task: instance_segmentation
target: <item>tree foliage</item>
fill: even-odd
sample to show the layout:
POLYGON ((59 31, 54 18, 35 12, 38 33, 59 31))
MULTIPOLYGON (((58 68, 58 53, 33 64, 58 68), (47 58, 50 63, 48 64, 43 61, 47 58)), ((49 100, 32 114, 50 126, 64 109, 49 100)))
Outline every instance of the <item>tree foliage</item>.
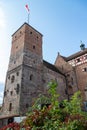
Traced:
MULTIPOLYGON (((81 95, 79 91, 75 93, 72 97, 70 101, 66 100, 65 100, 60 103, 58 100, 59 95, 58 95, 56 91, 57 85, 58 84, 54 81, 53 81, 48 84, 49 87, 48 92, 48 97, 41 95, 40 96, 36 101, 34 105, 29 110, 27 114, 27 115, 26 119, 21 122, 20 126, 20 130, 87 130, 87 113, 83 111, 82 112, 81 105, 82 101, 81 100, 81 95)), ((0 129, 3 130, 7 130, 5 129, 0 129)), ((16 130, 15 127, 14 130, 16 130)), ((17 130, 19 130, 18 128, 17 130)))

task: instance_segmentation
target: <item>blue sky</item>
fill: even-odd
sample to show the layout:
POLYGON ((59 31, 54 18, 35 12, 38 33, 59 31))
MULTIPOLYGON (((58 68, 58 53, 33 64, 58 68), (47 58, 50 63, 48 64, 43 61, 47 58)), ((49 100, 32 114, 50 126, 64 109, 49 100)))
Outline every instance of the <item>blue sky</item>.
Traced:
MULTIPOLYGON (((60 54, 67 57, 68 56, 76 52, 80 51, 80 41, 81 39, 87 48, 87 0, 0 0, 0 83, 4 84, 5 82, 5 78, 9 60, 11 45, 11 35, 25 22, 27 22, 27 10, 25 9, 25 5, 27 4, 29 5, 30 13, 30 25, 34 27, 36 29, 43 34, 43 58, 49 62, 54 63, 57 56, 57 53, 60 52, 60 54)), ((0 87, 0 91, 2 91, 2 87, 0 87)))

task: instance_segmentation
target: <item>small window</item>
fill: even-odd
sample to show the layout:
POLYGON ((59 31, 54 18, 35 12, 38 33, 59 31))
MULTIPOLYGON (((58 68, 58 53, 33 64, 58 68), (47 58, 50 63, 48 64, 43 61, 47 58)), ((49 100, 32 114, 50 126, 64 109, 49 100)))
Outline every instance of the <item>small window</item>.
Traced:
POLYGON ((80 62, 80 58, 79 59, 78 57, 77 62, 80 62))
POLYGON ((17 72, 16 75, 19 76, 19 72, 17 72))
POLYGON ((13 91, 10 91, 11 97, 13 95, 13 91))
POLYGON ((32 32, 29 33, 32 34, 32 32))
POLYGON ((10 103, 9 106, 9 111, 12 111, 12 103, 10 103))
POLYGON ((14 61, 14 65, 16 62, 17 61, 14 61))
POLYGON ((83 72, 87 72, 87 68, 85 68, 87 67, 83 68, 82 72, 83 70, 83 72))
POLYGON ((7 92, 5 90, 4 92, 4 96, 6 96, 7 92))
POLYGON ((35 49, 35 45, 33 45, 33 49, 35 49))
POLYGON ((26 108, 30 107, 29 106, 29 104, 26 104, 26 108))
POLYGON ((10 75, 9 74, 8 79, 10 79, 10 75))
POLYGON ((17 83, 16 93, 18 94, 19 93, 19 89, 20 85, 18 84, 17 83))
POLYGON ((33 79, 33 75, 31 73, 30 78, 31 82, 33 79))
POLYGON ((15 79, 15 78, 14 74, 11 79, 11 83, 13 83, 15 79))
POLYGON ((85 88, 84 91, 87 91, 87 88, 85 88))

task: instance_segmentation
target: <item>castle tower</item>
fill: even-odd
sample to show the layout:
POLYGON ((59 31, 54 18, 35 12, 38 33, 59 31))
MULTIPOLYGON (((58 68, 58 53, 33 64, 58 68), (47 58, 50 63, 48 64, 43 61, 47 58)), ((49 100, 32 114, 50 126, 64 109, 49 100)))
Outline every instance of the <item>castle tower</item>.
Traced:
POLYGON ((7 73, 5 87, 4 93, 3 106, 2 110, 5 115, 13 115, 11 116, 18 115, 24 115, 27 111, 29 106, 31 106, 34 100, 37 96, 38 94, 42 92, 42 81, 41 76, 42 78, 41 71, 43 59, 42 61, 42 34, 26 23, 24 23, 12 36, 12 45, 10 59, 7 73))

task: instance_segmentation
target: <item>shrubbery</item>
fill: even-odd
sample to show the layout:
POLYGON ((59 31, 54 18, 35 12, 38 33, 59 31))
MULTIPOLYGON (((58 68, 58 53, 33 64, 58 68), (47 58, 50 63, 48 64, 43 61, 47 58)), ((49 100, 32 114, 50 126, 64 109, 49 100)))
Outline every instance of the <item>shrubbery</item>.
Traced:
POLYGON ((15 125, 15 127, 9 127, 9 124, 8 127, 6 129, 2 128, 1 130, 87 130, 87 113, 82 111, 81 106, 81 97, 80 92, 76 92, 72 97, 70 101, 66 100, 65 100, 60 103, 59 103, 58 99, 59 95, 56 92, 57 83, 53 81, 49 83, 49 87, 48 94, 50 98, 49 98, 45 96, 39 96, 41 97, 37 99, 35 103, 32 107, 27 114, 27 116, 25 120, 21 122, 17 127, 17 129, 15 125), (13 129, 8 129, 11 128, 13 129), (43 105, 40 105, 41 104, 43 105))

